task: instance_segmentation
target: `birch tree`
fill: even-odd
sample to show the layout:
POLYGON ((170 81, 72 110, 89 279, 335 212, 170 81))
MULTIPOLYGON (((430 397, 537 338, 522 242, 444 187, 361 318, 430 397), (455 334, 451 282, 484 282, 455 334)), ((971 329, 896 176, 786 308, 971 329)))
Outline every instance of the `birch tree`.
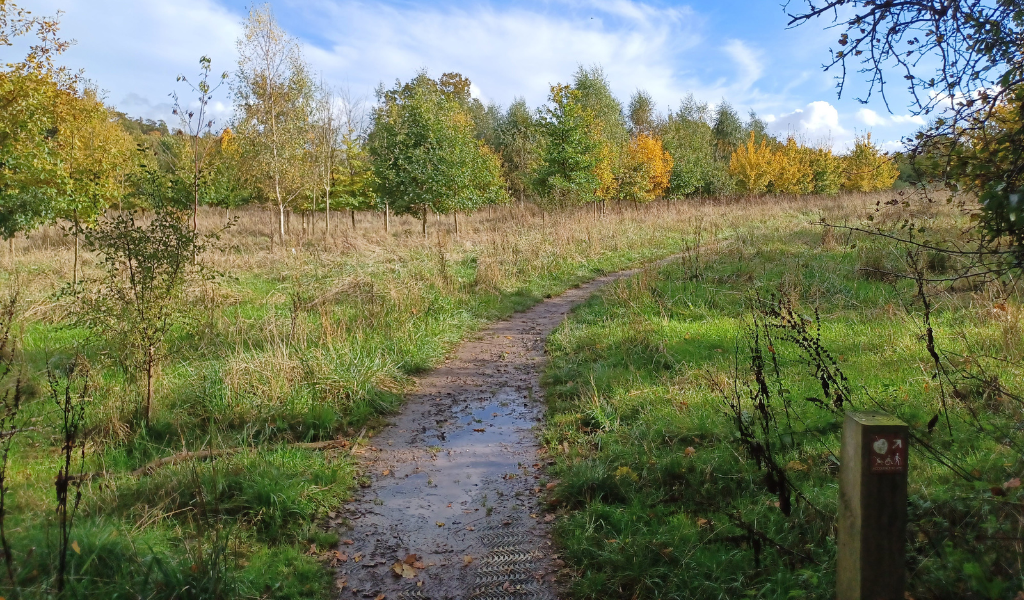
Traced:
POLYGON ((307 164, 304 155, 307 149, 313 86, 297 41, 290 37, 277 23, 268 4, 250 10, 242 38, 237 43, 239 53, 238 68, 234 84, 234 93, 236 109, 235 130, 251 179, 264 195, 276 202, 278 234, 283 245, 285 237, 285 211, 287 206, 305 191, 305 171, 307 164))

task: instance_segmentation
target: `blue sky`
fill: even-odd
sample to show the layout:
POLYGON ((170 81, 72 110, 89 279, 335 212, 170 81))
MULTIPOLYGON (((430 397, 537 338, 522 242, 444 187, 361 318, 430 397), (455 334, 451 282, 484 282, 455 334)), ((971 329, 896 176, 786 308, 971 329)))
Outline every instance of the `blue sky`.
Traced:
MULTIPOLYGON (((301 42, 306 59, 327 81, 371 102, 377 84, 409 79, 421 67, 435 76, 447 71, 460 71, 474 82, 474 91, 484 100, 506 105, 520 95, 534 107, 544 103, 550 83, 570 80, 578 65, 601 65, 623 103, 639 88, 649 91, 663 111, 675 107, 688 92, 712 104, 728 99, 743 115, 753 109, 780 134, 794 132, 810 143, 829 141, 839 150, 850 144, 855 134, 869 131, 890 150, 924 122, 908 114, 905 95, 898 94, 889 102, 896 114, 889 114, 879 98, 864 106, 855 99, 865 89, 858 80, 837 100, 834 76, 820 68, 839 32, 825 31, 826 21, 788 31, 786 14, 777 0, 701 0, 688 3, 622 0, 527 0, 516 2, 457 2, 322 0, 274 0, 271 4, 281 25, 301 42)), ((200 54, 212 56, 215 71, 232 70, 236 59, 235 42, 250 3, 232 0, 24 0, 19 4, 42 15, 63 9, 63 33, 78 42, 63 58, 68 65, 82 69, 106 92, 108 101, 130 114, 171 121, 169 92, 183 90, 174 82, 178 73, 194 74, 200 54)), ((229 91, 221 88, 216 113, 221 123, 230 118, 229 91)))

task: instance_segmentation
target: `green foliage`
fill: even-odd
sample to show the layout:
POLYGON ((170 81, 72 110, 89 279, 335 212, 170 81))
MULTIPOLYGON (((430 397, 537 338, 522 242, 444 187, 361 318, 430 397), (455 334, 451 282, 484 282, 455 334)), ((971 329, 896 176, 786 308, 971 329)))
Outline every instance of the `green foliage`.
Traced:
POLYGON ((434 81, 423 72, 411 81, 388 90, 378 89, 378 105, 374 111, 372 128, 368 136, 368 149, 372 160, 378 196, 388 200, 395 213, 425 216, 428 209, 443 214, 459 211, 471 211, 483 205, 505 203, 508 197, 501 176, 501 164, 492 151, 476 139, 474 122, 465 107, 468 84, 453 91, 445 87, 446 80, 434 81))
POLYGON ((708 104, 697 102, 691 94, 684 100, 676 113, 670 114, 663 128, 664 147, 673 156, 674 164, 670 185, 670 193, 675 196, 689 196, 693 195, 710 196, 727 194, 732 191, 733 185, 727 163, 717 159, 717 148, 708 104))
POLYGON ((717 107, 712 130, 716 144, 716 159, 721 160, 727 160, 739 146, 745 142, 748 136, 748 132, 735 109, 727 102, 723 100, 717 107))
POLYGON ((143 415, 147 423, 150 419, 156 371, 165 354, 164 342, 173 328, 180 326, 187 311, 186 286, 198 274, 194 258, 205 249, 204 240, 189 227, 183 214, 170 208, 157 211, 148 223, 139 223, 135 211, 125 211, 101 221, 85 235, 86 247, 102 256, 103 274, 86 281, 81 290, 71 290, 76 296, 75 322, 105 339, 108 350, 114 354, 127 371, 145 375, 147 385, 143 415))
POLYGON ((541 139, 539 123, 523 99, 517 98, 499 118, 494 131, 494 147, 501 159, 503 174, 511 196, 523 203, 531 188, 531 181, 539 159, 541 139))
POLYGON ((556 85, 551 88, 548 104, 541 115, 541 127, 544 137, 543 148, 535 179, 536 188, 545 197, 558 204, 573 205, 593 201, 602 183, 597 171, 601 163, 600 150, 603 144, 599 134, 599 128, 592 113, 580 103, 580 92, 565 85, 556 85))

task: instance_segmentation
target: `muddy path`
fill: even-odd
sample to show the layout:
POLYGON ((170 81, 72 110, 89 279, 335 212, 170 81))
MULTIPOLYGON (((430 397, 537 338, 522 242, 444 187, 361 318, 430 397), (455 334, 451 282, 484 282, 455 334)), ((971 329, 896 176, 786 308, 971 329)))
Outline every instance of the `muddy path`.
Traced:
POLYGON ((341 598, 526 599, 557 599, 557 568, 561 565, 551 539, 549 519, 540 507, 544 462, 536 436, 545 411, 539 379, 543 368, 545 338, 564 320, 572 308, 609 283, 639 273, 636 269, 603 276, 489 327, 462 344, 444 365, 418 379, 418 387, 391 423, 356 452, 371 483, 337 515, 350 525, 339 550, 346 561, 337 565, 341 598))

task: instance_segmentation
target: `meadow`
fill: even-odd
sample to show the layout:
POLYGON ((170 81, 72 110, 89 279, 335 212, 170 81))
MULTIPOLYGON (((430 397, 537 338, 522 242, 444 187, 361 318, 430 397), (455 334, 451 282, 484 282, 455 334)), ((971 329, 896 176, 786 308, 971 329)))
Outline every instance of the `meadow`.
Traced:
MULTIPOLYGON (((550 362, 545 379, 549 408, 543 439, 557 463, 549 472, 554 484, 548 504, 561 515, 557 527, 575 598, 834 598, 839 441, 844 410, 884 410, 911 425, 907 598, 1019 598, 1021 589, 1021 428, 1022 342, 1020 291, 1015 284, 955 278, 954 258, 940 253, 913 253, 882 238, 814 224, 811 207, 833 223, 859 225, 875 208, 869 198, 841 197, 809 204, 806 219, 791 219, 786 211, 758 210, 755 222, 725 239, 703 259, 687 258, 612 285, 586 303, 548 340, 550 362), (928 351, 924 309, 915 280, 902 277, 916 266, 924 278, 941 375, 928 351)), ((967 217, 944 203, 893 209, 892 222, 908 218, 949 241, 969 229, 967 217)))
MULTIPOLYGON (((382 418, 399 408, 416 375, 438 364, 457 343, 483 325, 600 275, 709 244, 746 227, 751 218, 779 202, 676 201, 637 208, 629 203, 611 207, 596 221, 589 209, 544 215, 530 206, 492 209, 461 219, 458 237, 451 221, 430 220, 426 239, 417 220, 393 217, 388 233, 377 215, 359 214, 353 230, 347 214, 338 215, 326 240, 323 225, 291 219, 291 246, 271 248, 269 213, 245 208, 229 217, 223 210, 201 209, 200 229, 220 233, 214 248, 200 258, 206 273, 186 291, 190 310, 172 333, 157 381, 152 418, 147 426, 139 413, 146 387, 107 338, 74 325, 75 298, 62 293, 71 275, 73 247, 61 230, 49 227, 15 239, 0 272, 0 288, 17 295, 12 337, 24 367, 23 402, 7 472, 6 534, 21 598, 43 597, 52 586, 62 537, 53 497, 54 476, 64 457, 61 400, 80 401, 83 424, 72 454, 69 511, 74 518, 68 539, 68 595, 76 597, 239 597, 294 598, 328 597, 333 583, 327 564, 338 541, 336 512, 361 481, 355 448, 368 442, 382 418), (203 453, 137 473, 131 471, 182 452, 203 453), (76 489, 82 492, 75 514, 76 489)), ((782 221, 797 222, 813 217, 814 199, 783 202, 782 221)), ((102 272, 96 256, 83 252, 84 280, 102 272)))

